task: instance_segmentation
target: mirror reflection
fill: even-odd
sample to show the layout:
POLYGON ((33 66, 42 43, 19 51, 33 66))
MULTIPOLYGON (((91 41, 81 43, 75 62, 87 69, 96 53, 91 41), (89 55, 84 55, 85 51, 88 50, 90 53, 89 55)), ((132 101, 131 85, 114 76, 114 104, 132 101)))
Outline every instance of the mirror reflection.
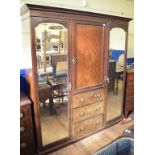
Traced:
POLYGON ((68 137, 69 133, 68 120, 69 122, 68 115, 68 102, 67 79, 67 75, 68 69, 67 64, 67 28, 59 23, 41 23, 35 28, 36 40, 36 51, 37 61, 38 81, 39 101, 40 111, 41 129, 42 139, 43 145, 45 145, 64 138, 68 137))
POLYGON ((120 116, 122 111, 123 95, 123 82, 124 78, 123 76, 124 72, 125 60, 125 40, 126 34, 124 30, 120 28, 112 28, 110 32, 110 36, 109 59, 108 81, 108 89, 107 114, 107 121, 109 121, 120 116))

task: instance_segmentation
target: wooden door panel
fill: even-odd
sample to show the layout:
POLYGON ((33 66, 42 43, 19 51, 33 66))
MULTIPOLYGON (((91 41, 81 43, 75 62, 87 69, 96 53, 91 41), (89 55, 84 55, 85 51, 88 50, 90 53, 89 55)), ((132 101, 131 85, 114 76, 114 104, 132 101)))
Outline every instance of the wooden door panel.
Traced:
POLYGON ((76 36, 75 40, 76 54, 75 52, 77 62, 75 66, 75 89, 80 89, 88 87, 92 87, 103 83, 103 27, 99 25, 92 25, 80 24, 76 24, 75 31, 76 36))

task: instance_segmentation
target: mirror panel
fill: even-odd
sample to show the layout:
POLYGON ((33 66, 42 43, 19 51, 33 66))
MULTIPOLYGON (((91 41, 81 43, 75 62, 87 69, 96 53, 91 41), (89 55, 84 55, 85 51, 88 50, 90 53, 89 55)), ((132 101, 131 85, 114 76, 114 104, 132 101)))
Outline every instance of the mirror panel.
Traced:
POLYGON ((107 107, 107 115, 106 120, 107 122, 112 120, 120 116, 122 112, 123 94, 123 83, 124 77, 125 57, 125 47, 126 35, 125 31, 121 28, 112 28, 110 32, 110 36, 109 55, 109 61, 108 80, 108 88, 107 107))
POLYGON ((60 140, 69 136, 69 128, 68 105, 68 88, 67 90, 68 77, 67 44, 67 31, 68 31, 66 27, 58 23, 42 23, 35 27, 36 45, 37 66, 38 80, 38 87, 40 114, 41 128, 42 140, 43 146, 53 142, 60 140))

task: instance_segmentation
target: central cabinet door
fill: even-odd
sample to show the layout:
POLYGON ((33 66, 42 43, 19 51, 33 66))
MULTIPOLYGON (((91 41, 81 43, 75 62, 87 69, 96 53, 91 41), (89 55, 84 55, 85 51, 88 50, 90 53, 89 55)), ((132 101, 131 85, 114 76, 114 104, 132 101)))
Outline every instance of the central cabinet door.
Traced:
POLYGON ((79 91, 97 86, 99 86, 103 84, 103 74, 104 76, 103 69, 103 42, 104 32, 104 28, 102 24, 86 23, 74 23, 73 38, 74 43, 72 60, 73 66, 73 82, 74 80, 73 87, 73 91, 79 91))
POLYGON ((104 40, 104 28, 103 24, 99 23, 87 22, 73 22, 72 28, 72 40, 73 42, 71 58, 72 60, 72 98, 72 105, 71 103, 72 111, 71 119, 72 123, 72 136, 76 138, 79 137, 85 136, 100 129, 104 126, 104 112, 105 108, 104 83, 104 44, 103 46, 104 40))

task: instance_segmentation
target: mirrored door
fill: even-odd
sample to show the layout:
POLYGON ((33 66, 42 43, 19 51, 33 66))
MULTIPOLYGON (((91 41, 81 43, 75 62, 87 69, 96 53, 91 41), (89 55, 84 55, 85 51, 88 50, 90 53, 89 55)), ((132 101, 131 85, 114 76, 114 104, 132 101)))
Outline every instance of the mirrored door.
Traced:
POLYGON ((68 59, 67 61, 68 55, 67 42, 68 42, 67 38, 67 34, 68 30, 64 25, 57 23, 42 23, 35 27, 36 47, 37 64, 38 84, 39 104, 40 114, 41 130, 42 140, 42 144, 45 145, 52 143, 65 138, 69 136, 69 122, 68 109, 69 105, 68 100, 68 59))
POLYGON ((121 116, 122 112, 123 100, 123 92, 124 76, 125 58, 125 50, 126 32, 121 28, 112 28, 110 32, 109 52, 109 63, 107 80, 108 84, 108 88, 107 107, 107 111, 106 122, 108 122, 121 116))

